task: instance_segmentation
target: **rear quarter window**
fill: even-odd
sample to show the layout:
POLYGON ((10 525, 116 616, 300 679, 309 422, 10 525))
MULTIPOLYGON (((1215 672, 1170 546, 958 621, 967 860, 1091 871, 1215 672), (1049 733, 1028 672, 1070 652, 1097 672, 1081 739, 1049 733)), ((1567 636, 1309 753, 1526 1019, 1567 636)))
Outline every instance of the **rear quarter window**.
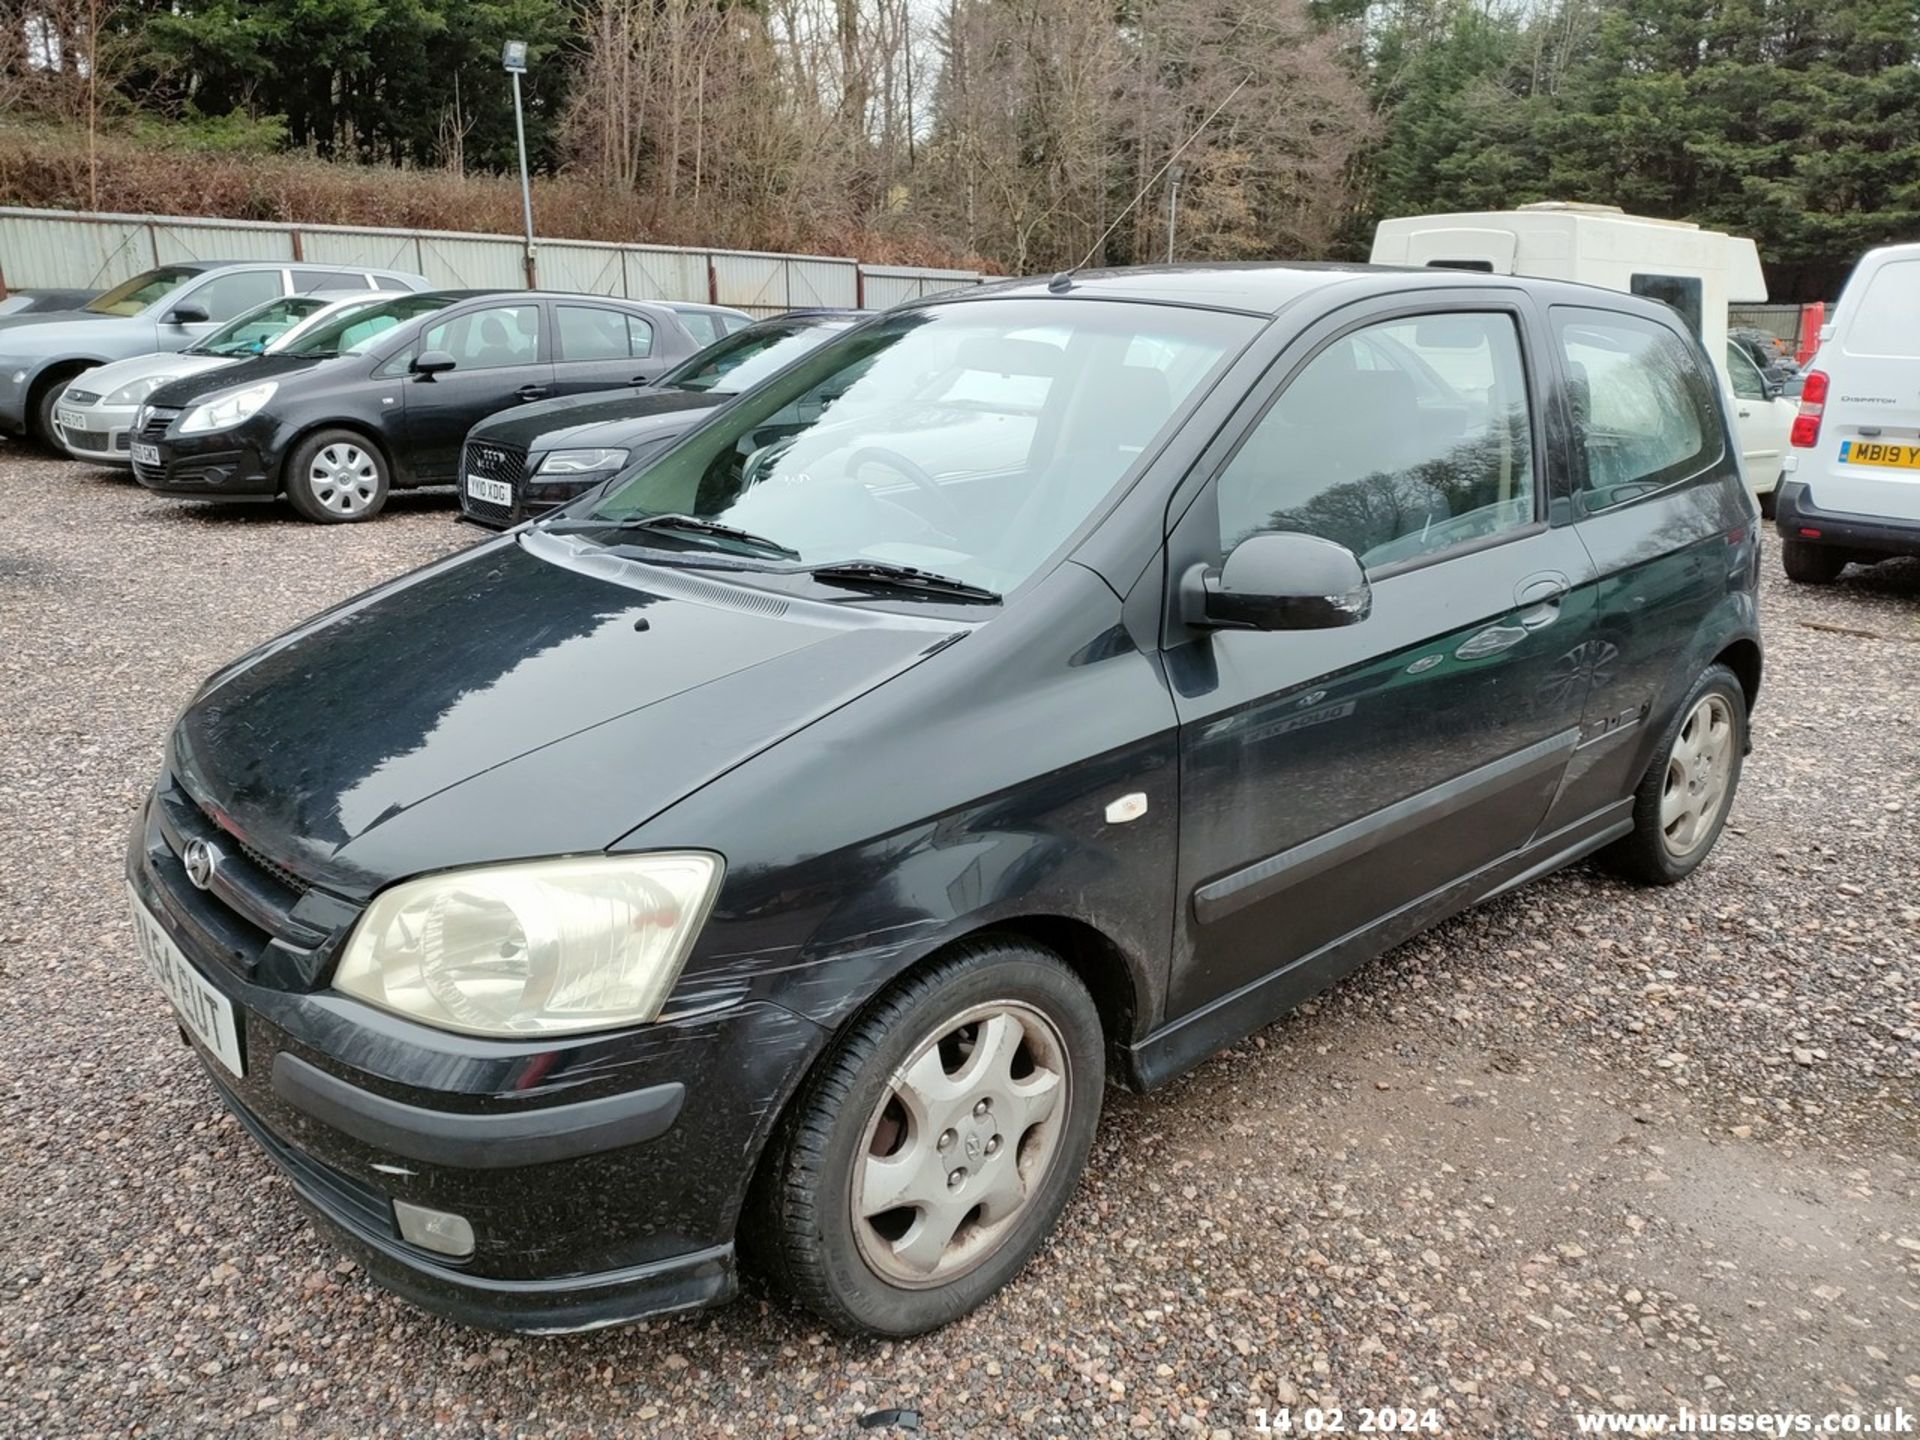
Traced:
POLYGON ((1554 327, 1566 373, 1575 431, 1575 483, 1588 510, 1610 508, 1675 485, 1712 467, 1724 456, 1723 427, 1713 385, 1690 347, 1670 328, 1633 315, 1571 307, 1554 308, 1554 327))
POLYGON ((1899 260, 1880 265, 1857 300, 1849 292, 1846 319, 1840 343, 1845 354, 1867 357, 1920 359, 1920 260, 1899 260))

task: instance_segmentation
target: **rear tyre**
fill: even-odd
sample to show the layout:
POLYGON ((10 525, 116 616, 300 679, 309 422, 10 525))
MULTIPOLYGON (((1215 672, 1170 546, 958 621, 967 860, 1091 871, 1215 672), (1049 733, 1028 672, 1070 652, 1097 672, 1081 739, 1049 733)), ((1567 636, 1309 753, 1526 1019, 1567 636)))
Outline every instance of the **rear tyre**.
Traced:
POLYGON ((365 436, 351 430, 333 429, 315 433, 297 446, 286 463, 282 484, 289 501, 304 518, 319 523, 348 523, 371 519, 385 507, 390 485, 386 458, 365 436))
POLYGON ((1828 584, 1836 580, 1848 562, 1849 557, 1846 551, 1833 547, 1787 538, 1782 545, 1782 562, 1784 571, 1789 580, 1807 584, 1828 584))
POLYGON ((931 969, 906 979, 867 1010, 815 1068, 774 1133, 740 1232, 751 1257, 788 1296, 847 1333, 900 1338, 933 1329, 969 1311, 1013 1278, 1053 1229, 1083 1169, 1098 1119, 1104 1083, 1104 1041, 1098 1012, 1081 981, 1050 951, 1009 939, 965 941, 931 969))
POLYGON ((1687 877, 1704 861, 1725 826, 1742 771, 1747 739, 1747 712, 1744 692, 1735 674, 1722 664, 1708 666, 1681 703, 1634 795, 1633 831, 1600 853, 1602 862, 1622 877, 1644 885, 1670 885, 1687 877))

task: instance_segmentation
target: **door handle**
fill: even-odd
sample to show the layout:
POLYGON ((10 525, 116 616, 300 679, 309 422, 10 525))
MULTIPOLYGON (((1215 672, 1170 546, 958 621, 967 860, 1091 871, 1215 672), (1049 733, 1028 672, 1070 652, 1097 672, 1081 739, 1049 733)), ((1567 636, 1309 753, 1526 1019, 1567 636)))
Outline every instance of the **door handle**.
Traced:
POLYGON ((1562 602, 1571 589, 1571 583, 1565 575, 1555 572, 1546 572, 1525 578, 1516 586, 1515 601, 1520 610, 1515 619, 1519 625, 1528 630, 1540 629, 1556 620, 1560 613, 1562 602))
POLYGON ((544 397, 547 393, 547 387, 534 384, 527 384, 522 386, 514 392, 517 398, 523 401, 533 401, 544 397))
POLYGON ((1744 407, 1737 409, 1737 414, 1739 418, 1750 418, 1752 413, 1750 409, 1744 407))

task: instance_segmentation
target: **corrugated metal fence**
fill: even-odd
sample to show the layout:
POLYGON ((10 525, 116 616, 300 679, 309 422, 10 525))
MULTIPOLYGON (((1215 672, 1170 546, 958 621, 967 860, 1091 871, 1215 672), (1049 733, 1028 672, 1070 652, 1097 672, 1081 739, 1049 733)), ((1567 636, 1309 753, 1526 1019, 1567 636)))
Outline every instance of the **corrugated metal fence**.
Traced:
MULTIPOLYGON (((488 234, 53 211, 0 207, 0 278, 8 288, 61 287, 106 288, 156 265, 192 259, 249 259, 378 266, 423 274, 435 285, 453 288, 520 288, 525 282, 523 244, 519 238, 488 234)), ((718 303, 761 315, 810 306, 880 309, 914 298, 981 283, 977 271, 867 266, 848 258, 559 240, 536 240, 536 275, 541 288, 651 299, 718 303)))

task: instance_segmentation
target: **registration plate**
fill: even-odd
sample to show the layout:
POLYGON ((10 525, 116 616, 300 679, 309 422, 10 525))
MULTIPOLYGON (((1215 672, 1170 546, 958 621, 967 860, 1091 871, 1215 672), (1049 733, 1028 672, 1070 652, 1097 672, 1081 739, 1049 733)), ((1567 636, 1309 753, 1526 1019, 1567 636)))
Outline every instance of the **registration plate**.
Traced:
POLYGON ((1920 470, 1920 444, 1897 442, 1846 441, 1842 443, 1839 458, 1842 463, 1847 464, 1920 470))
POLYGON ((63 429, 79 431, 86 428, 84 417, 81 412, 63 408, 56 408, 55 415, 55 423, 63 429))
POLYGON ((135 443, 130 446, 133 462, 156 466, 161 463, 158 447, 151 444, 135 443))
POLYGON ((158 921, 130 887, 130 895, 137 946, 147 970, 169 998, 183 1026, 237 1078, 244 1072, 233 1006, 230 1000, 204 979, 166 933, 158 921))
POLYGON ((513 490, 510 483, 469 474, 466 479, 467 493, 473 498, 489 503, 510 507, 513 500, 513 490))

